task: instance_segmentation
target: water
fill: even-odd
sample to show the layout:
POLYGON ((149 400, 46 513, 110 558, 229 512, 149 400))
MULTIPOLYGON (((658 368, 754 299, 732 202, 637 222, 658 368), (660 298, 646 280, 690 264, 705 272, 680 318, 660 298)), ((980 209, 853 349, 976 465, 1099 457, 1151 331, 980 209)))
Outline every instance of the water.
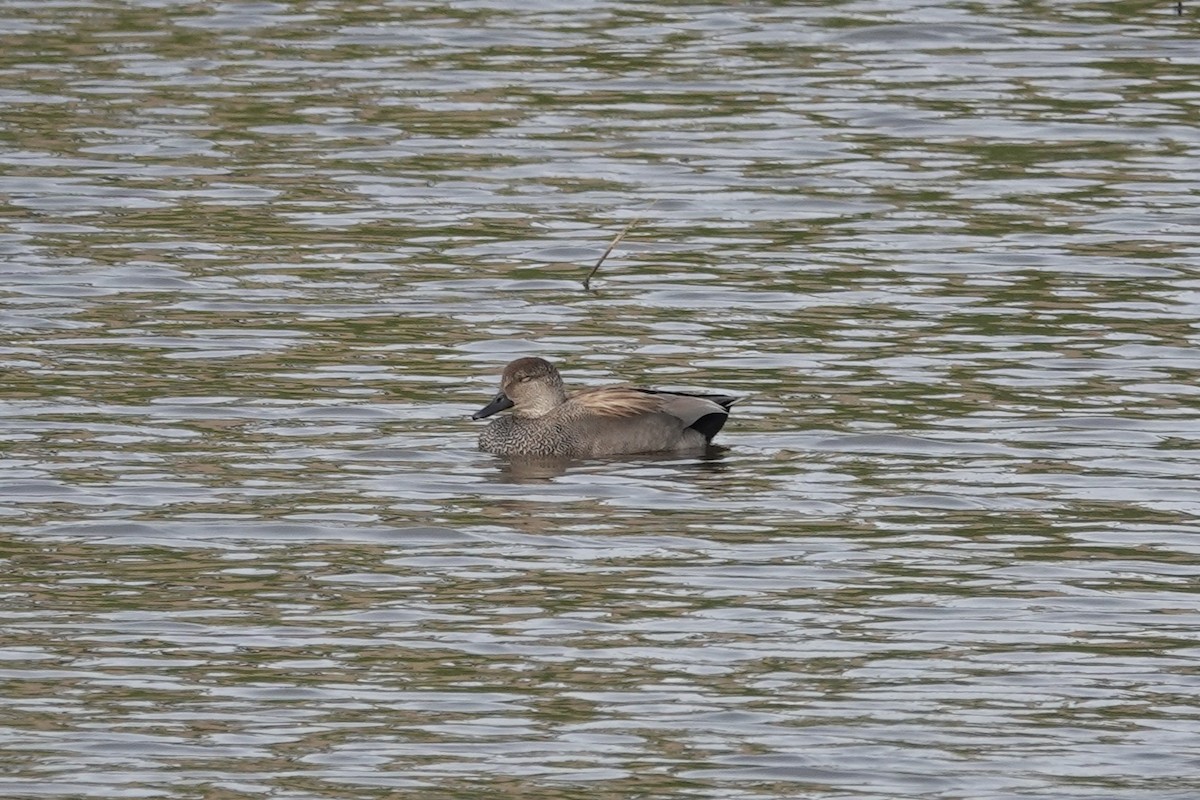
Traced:
POLYGON ((0 3, 0 371, 0 765, 2 797, 190 798, 555 797, 1193 799, 1200 790, 1197 390, 1200 145, 1196 8, 1148 4, 882 3, 714 4, 0 3), (647 457, 534 470, 476 452, 469 414, 488 401, 503 363, 531 353, 555 360, 575 386, 629 380, 747 395, 707 457, 647 457), (579 283, 615 233, 638 220, 586 292, 579 283))

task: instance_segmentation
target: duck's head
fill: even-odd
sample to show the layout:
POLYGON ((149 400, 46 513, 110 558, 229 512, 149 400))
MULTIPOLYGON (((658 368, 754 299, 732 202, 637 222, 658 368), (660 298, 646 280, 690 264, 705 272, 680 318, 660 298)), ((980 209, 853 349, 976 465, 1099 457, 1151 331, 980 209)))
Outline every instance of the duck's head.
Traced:
POLYGON ((473 415, 473 419, 482 419, 511 408, 514 415, 528 417, 537 417, 548 413, 567 400, 566 392, 560 374, 550 362, 538 357, 525 357, 510 362, 502 372, 499 392, 488 405, 473 415))

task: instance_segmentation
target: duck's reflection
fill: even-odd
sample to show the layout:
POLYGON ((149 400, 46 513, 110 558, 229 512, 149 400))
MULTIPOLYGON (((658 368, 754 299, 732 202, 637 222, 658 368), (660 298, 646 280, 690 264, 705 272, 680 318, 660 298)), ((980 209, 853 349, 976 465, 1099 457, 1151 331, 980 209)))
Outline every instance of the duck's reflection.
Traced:
POLYGON ((724 459, 730 448, 710 444, 704 450, 684 457, 677 453, 657 453, 641 454, 635 457, 599 458, 585 460, 565 458, 532 458, 500 457, 496 459, 497 469, 492 477, 498 482, 511 483, 534 483, 547 482, 571 472, 591 472, 598 466, 606 464, 629 466, 659 466, 678 473, 703 474, 719 474, 730 468, 724 459))

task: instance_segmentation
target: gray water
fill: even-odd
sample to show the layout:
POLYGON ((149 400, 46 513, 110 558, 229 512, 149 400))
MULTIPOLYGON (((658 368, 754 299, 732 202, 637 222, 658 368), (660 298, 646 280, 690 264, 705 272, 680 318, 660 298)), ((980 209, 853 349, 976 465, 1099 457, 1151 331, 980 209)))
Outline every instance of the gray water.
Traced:
POLYGON ((1196 376, 1200 361, 1200 11, 1195 4, 953 2, 691 3, 0 2, 0 796, 19 798, 381 798, 385 797, 1034 798, 1195 799, 1200 793, 1200 420, 1196 376), (477 452, 471 413, 488 401, 503 363, 525 354, 553 359, 576 387, 626 381, 744 394, 713 453, 531 468, 477 452), (616 233, 636 220, 586 292, 580 281, 616 233))

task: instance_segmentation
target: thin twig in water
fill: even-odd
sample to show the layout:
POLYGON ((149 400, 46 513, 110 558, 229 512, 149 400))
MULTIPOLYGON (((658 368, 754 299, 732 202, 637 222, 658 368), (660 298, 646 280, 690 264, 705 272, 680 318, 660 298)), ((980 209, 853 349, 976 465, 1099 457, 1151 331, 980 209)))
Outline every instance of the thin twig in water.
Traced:
POLYGON ((617 234, 583 281, 583 286, 585 290, 590 290, 590 281, 605 260, 613 250, 630 230, 640 221, 640 217, 632 220, 617 234))

